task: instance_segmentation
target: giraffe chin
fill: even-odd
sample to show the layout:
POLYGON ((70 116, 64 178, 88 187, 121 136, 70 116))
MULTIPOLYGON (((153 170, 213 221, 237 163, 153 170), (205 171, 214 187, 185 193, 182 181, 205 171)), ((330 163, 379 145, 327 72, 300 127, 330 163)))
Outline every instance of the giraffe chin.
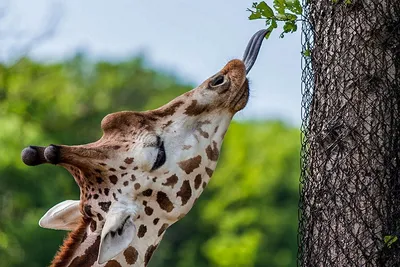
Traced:
POLYGON ((250 93, 248 80, 246 79, 241 89, 237 95, 238 96, 236 102, 233 102, 232 108, 234 112, 235 113, 245 108, 248 102, 250 93))

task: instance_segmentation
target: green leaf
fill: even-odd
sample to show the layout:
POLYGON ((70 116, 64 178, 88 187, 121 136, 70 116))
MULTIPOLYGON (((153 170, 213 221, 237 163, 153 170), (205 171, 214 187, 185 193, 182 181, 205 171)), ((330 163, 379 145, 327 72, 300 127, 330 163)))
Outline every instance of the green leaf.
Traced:
POLYGON ((293 14, 289 13, 285 13, 285 15, 288 21, 289 20, 293 21, 297 20, 297 16, 293 14))
POLYGON ((271 19, 271 29, 273 29, 277 28, 277 24, 276 19, 271 19))
POLYGON ((263 1, 264 2, 260 2, 257 6, 257 9, 261 10, 263 16, 267 17, 265 18, 270 18, 274 16, 274 13, 271 7, 269 6, 263 1))
POLYGON ((307 57, 311 56, 311 51, 308 49, 307 49, 302 52, 303 56, 307 57))
POLYGON ((273 2, 273 6, 274 8, 278 13, 279 14, 283 15, 285 12, 285 7, 286 5, 285 0, 274 0, 273 2))
POLYGON ((286 4, 286 9, 294 13, 294 14, 301 15, 302 13, 302 8, 299 0, 294 0, 296 1, 287 1, 286 4))
POLYGON ((296 11, 291 11, 298 15, 300 15, 304 12, 303 11, 301 4, 299 0, 296 0, 294 3, 294 10, 296 11))
POLYGON ((250 20, 260 19, 261 18, 261 14, 258 12, 253 12, 249 17, 250 20))
POLYGON ((387 235, 389 236, 384 236, 384 241, 386 245, 390 248, 392 247, 390 246, 398 240, 398 237, 397 236, 393 236, 387 235))
POLYGON ((283 27, 284 32, 286 33, 291 32, 295 32, 297 29, 297 25, 293 22, 289 21, 285 23, 283 27))

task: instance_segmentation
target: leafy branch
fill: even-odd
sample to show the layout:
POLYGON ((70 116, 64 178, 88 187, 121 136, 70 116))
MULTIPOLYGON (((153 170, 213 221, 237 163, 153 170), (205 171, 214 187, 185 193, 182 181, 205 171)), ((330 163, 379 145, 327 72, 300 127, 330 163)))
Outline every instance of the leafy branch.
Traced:
POLYGON ((289 33, 297 31, 297 22, 300 21, 299 16, 301 16, 303 11, 299 0, 273 0, 273 9, 264 1, 259 2, 255 2, 252 4, 252 8, 246 10, 252 13, 249 17, 250 20, 262 19, 266 19, 266 25, 270 31, 266 36, 267 40, 272 31, 278 27, 278 22, 284 22, 283 31, 280 35, 280 38, 283 38, 285 33, 289 33))

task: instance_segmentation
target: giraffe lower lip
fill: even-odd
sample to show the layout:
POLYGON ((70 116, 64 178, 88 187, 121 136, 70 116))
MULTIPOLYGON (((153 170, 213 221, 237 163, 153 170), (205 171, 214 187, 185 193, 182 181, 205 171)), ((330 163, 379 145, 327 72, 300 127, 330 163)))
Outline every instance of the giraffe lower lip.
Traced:
MULTIPOLYGON (((234 99, 234 103, 233 108, 235 108, 235 110, 237 106, 244 97, 246 95, 247 91, 248 90, 243 90, 241 93, 237 94, 235 98, 234 99)), ((240 109, 244 108, 245 105, 242 107, 238 109, 240 109)), ((247 100, 246 102, 245 104, 247 104, 247 100)))
POLYGON ((249 91, 245 90, 240 94, 240 96, 233 106, 233 107, 235 111, 236 112, 241 110, 247 105, 248 99, 248 92, 249 91), (241 104, 239 103, 245 99, 246 97, 246 99, 243 104, 241 104))

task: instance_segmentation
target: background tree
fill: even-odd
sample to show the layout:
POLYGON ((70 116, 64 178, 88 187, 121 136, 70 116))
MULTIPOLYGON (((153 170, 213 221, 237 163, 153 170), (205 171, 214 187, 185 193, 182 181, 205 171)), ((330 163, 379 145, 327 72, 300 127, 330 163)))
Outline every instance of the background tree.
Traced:
MULTIPOLYGON (((398 137, 400 133, 399 105, 400 101, 400 2, 395 0, 333 0, 329 1, 303 1, 303 46, 304 64, 303 75, 304 137, 302 154, 303 160, 300 227, 299 262, 301 266, 400 266, 399 223, 399 198, 400 142, 398 137)), ((264 19, 271 30, 277 27, 277 21, 284 19, 284 32, 296 30, 296 16, 301 14, 298 1, 273 0, 273 9, 263 2, 253 4, 250 19, 264 19), (285 9, 293 13, 287 15, 285 9)))

